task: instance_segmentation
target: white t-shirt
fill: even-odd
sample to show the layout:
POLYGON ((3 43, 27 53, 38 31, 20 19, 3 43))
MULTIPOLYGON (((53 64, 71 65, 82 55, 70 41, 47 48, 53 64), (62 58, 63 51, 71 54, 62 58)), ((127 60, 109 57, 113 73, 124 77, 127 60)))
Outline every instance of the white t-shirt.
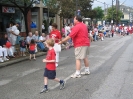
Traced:
POLYGON ((46 26, 42 25, 42 29, 45 29, 45 27, 46 26))
MULTIPOLYGON (((15 24, 13 27, 12 25, 12 30, 15 34, 15 30, 18 30, 15 24)), ((16 35, 12 34, 10 35, 12 39, 16 39, 18 37, 16 35)))
POLYGON ((10 28, 6 28, 6 31, 8 35, 8 37, 12 37, 11 36, 12 27, 8 27, 10 28))
POLYGON ((52 26, 50 25, 48 29, 49 33, 52 31, 52 26))
POLYGON ((37 35, 33 35, 33 39, 36 41, 40 40, 39 39, 39 35, 35 36, 37 35))
POLYGON ((66 26, 65 29, 65 36, 66 36, 71 32, 71 28, 68 26, 66 26))
POLYGON ((46 37, 44 37, 40 36, 39 38, 39 42, 40 41, 46 40, 46 37))
POLYGON ((33 35, 32 37, 28 36, 27 36, 26 40, 28 44, 32 41, 30 40, 33 39, 33 35))

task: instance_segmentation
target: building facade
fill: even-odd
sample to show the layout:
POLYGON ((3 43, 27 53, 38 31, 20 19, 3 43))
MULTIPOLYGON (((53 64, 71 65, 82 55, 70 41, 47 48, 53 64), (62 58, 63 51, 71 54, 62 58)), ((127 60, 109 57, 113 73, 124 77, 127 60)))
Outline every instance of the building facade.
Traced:
POLYGON ((129 24, 133 23, 133 8, 125 5, 120 5, 120 9, 123 13, 123 15, 121 19, 121 23, 125 24, 129 24))

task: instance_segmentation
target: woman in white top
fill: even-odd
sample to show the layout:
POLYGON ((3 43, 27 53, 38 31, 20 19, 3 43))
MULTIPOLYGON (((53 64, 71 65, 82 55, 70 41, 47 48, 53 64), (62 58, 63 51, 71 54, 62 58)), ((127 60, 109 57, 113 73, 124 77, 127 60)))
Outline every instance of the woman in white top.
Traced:
POLYGON ((11 34, 12 28, 12 24, 10 23, 11 24, 7 24, 6 30, 8 37, 8 39, 11 43, 11 34))

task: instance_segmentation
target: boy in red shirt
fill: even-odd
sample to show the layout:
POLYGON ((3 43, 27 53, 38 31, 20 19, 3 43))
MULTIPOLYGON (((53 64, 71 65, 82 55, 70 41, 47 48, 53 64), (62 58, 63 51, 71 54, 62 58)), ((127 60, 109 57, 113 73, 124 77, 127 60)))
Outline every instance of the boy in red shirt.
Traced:
POLYGON ((40 93, 46 92, 44 93, 48 92, 48 79, 51 79, 60 83, 60 90, 64 89, 65 85, 65 81, 63 80, 59 80, 61 79, 56 78, 56 67, 55 62, 56 64, 56 57, 55 59, 56 56, 54 48, 53 49, 54 44, 54 40, 53 39, 49 39, 46 41, 46 45, 49 50, 47 53, 47 55, 45 59, 43 59, 43 62, 47 63, 46 64, 44 75, 44 88, 40 93))

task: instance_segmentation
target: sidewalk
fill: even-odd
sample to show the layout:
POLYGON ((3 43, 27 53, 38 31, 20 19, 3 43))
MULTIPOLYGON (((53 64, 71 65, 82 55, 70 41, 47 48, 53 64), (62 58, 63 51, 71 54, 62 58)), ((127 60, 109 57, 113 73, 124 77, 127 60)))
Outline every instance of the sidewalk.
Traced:
MULTIPOLYGON (((8 66, 12 64, 18 63, 26 60, 29 60, 29 56, 24 56, 26 57, 18 57, 5 62, 1 63, 0 64, 0 68, 3 67, 8 66)), ((38 52, 36 53, 36 57, 37 57, 41 56, 46 55, 47 52, 38 52)), ((62 50, 66 49, 65 48, 65 46, 61 48, 63 49, 62 50)))

